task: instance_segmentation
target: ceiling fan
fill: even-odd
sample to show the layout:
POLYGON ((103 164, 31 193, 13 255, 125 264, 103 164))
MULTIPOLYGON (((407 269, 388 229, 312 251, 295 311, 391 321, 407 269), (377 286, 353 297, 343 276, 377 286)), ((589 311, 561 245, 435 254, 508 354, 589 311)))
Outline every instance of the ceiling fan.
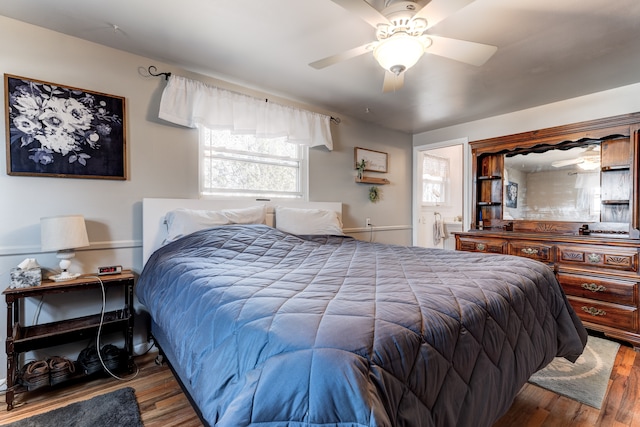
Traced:
POLYGON ((489 45, 426 34, 426 31, 460 9, 475 1, 473 0, 432 0, 423 8, 415 1, 386 0, 384 9, 380 11, 364 0, 332 0, 332 1, 359 16, 376 29, 377 40, 332 56, 310 63, 313 68, 320 69, 373 51, 373 55, 380 65, 386 70, 383 87, 383 92, 398 90, 404 85, 404 73, 417 63, 421 56, 426 52, 477 66, 483 65, 496 51, 497 47, 489 45))
POLYGON ((567 166, 576 165, 584 170, 592 170, 596 169, 600 167, 600 145, 590 145, 579 157, 562 160, 558 160, 551 163, 552 167, 561 168, 567 166))

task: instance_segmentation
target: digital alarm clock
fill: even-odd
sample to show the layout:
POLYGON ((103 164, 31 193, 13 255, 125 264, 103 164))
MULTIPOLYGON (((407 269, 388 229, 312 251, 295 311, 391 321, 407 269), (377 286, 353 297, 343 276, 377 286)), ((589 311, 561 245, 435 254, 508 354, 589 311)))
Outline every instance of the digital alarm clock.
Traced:
POLYGON ((120 274, 122 271, 122 266, 118 265, 113 265, 115 266, 107 266, 99 267, 98 270, 98 275, 103 275, 120 274))

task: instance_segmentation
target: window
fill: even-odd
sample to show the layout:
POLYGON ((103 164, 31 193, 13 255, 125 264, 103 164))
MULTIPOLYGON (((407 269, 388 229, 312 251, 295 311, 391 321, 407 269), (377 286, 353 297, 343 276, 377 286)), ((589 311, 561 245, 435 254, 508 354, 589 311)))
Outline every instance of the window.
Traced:
POLYGON ((424 154, 422 168, 422 203, 431 205, 448 203, 449 168, 449 159, 428 154, 424 154))
POLYGON ((234 134, 227 130, 216 130, 200 127, 200 196, 271 198, 306 198, 307 188, 307 147, 287 142, 286 138, 259 138, 254 135, 234 134))

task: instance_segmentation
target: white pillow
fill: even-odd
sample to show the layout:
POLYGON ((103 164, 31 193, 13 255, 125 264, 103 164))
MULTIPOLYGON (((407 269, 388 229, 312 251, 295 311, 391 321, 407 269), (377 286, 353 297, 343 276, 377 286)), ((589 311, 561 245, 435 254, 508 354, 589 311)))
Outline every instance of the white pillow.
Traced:
POLYGON ((228 219, 230 224, 266 224, 266 205, 260 205, 246 208, 230 209, 221 210, 220 212, 228 219))
POLYGON ((260 205, 247 208, 235 209, 229 209, 217 211, 198 210, 179 208, 169 212, 165 216, 165 221, 167 225, 168 234, 164 242, 165 244, 197 231, 215 226, 233 224, 264 224, 266 217, 266 209, 264 205, 260 205))
POLYGON ((277 229, 288 233, 300 235, 343 235, 342 224, 337 212, 331 210, 291 208, 280 206, 275 207, 275 224, 277 229))

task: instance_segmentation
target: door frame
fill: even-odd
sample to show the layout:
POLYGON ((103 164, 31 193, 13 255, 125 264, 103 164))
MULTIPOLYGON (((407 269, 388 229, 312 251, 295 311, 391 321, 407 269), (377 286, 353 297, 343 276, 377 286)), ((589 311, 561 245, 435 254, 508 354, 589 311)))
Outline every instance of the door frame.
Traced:
POLYGON ((459 145, 462 145, 463 183, 463 213, 462 211, 463 219, 462 223, 464 231, 470 229, 471 209, 470 179, 471 173, 471 151, 468 138, 466 137, 428 144, 418 145, 413 147, 413 170, 412 174, 413 178, 412 213, 412 244, 417 246, 418 238, 420 211, 420 196, 419 191, 422 187, 419 182, 418 171, 419 170, 418 159, 421 153, 426 151, 459 145))

